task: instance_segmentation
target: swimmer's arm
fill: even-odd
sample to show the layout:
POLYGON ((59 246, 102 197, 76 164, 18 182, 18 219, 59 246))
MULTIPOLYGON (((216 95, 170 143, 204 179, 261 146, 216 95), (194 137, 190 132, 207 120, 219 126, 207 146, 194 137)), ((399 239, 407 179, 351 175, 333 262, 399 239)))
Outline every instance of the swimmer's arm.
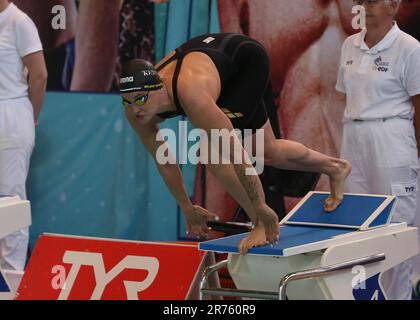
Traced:
MULTIPOLYGON (((197 92, 191 89, 184 95, 180 94, 180 98, 185 111, 190 120, 195 127, 205 130, 210 138, 211 136, 211 129, 227 129, 230 131, 234 129, 230 121, 227 117, 218 107, 215 102, 214 97, 204 91, 201 95, 189 94, 189 92, 197 92)), ((230 139, 230 153, 229 157, 239 180, 244 188, 249 199, 256 212, 260 209, 266 206, 265 197, 261 183, 257 175, 247 175, 246 172, 250 170, 254 170, 252 165, 248 164, 243 161, 238 164, 234 164, 234 140, 232 139, 238 140, 236 136, 230 139)), ((242 159, 249 156, 242 146, 240 149, 242 159)), ((238 145, 242 144, 237 140, 238 145)), ((183 93, 179 89, 179 93, 183 93)), ((244 207, 242 203, 240 205, 244 207)))
POLYGON ((412 102, 414 106, 415 113, 414 116, 414 120, 415 132, 417 143, 419 155, 418 153, 419 158, 420 156, 420 95, 415 95, 417 96, 412 97, 412 102))
POLYGON ((44 100, 48 74, 42 50, 28 55, 22 58, 23 63, 28 70, 28 76, 29 98, 31 102, 33 107, 35 125, 38 123, 38 119, 42 106, 44 100))
MULTIPOLYGON (((234 161, 234 145, 240 146, 237 151, 241 153, 242 159, 249 156, 238 140, 239 139, 234 133, 229 140, 230 154, 229 158, 238 179, 243 187, 252 207, 254 216, 250 216, 251 212, 248 209, 246 212, 257 227, 253 230, 261 230, 259 231, 254 231, 251 242, 265 243, 265 241, 272 243, 278 241, 279 233, 278 222, 278 218, 276 214, 265 202, 265 197, 261 182, 256 174, 250 176, 249 171, 256 171, 249 161, 242 161, 236 164, 234 161), (258 236, 254 233, 258 232, 258 236)), ((197 88, 192 84, 190 90, 183 90, 178 87, 179 96, 185 112, 194 126, 201 129, 205 130, 208 136, 211 137, 211 129, 226 129, 229 131, 233 130, 232 124, 225 114, 219 109, 215 102, 215 97, 210 94, 208 90, 197 88)), ((240 252, 245 252, 249 244, 241 242, 240 248, 240 252)), ((247 208, 245 203, 239 203, 243 208, 247 208)), ((226 185, 231 182, 225 182, 226 185)), ((228 184, 225 188, 228 189, 228 184)))
MULTIPOLYGON (((183 213, 192 210, 193 205, 190 200, 183 181, 182 173, 178 165, 174 160, 174 164, 160 164, 156 158, 156 154, 159 147, 165 145, 165 141, 158 141, 157 138, 159 128, 157 123, 152 123, 143 125, 139 125, 136 120, 134 115, 126 110, 126 116, 130 124, 136 132, 144 145, 155 161, 158 170, 168 188, 177 201, 183 213)), ((168 157, 174 158, 170 153, 169 149, 165 146, 164 150, 168 150, 168 157)))

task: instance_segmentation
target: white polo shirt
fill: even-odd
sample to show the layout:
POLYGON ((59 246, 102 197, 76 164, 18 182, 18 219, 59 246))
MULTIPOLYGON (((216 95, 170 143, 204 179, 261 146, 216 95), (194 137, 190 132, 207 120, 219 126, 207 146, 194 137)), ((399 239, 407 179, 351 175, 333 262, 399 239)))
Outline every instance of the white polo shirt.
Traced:
POLYGON ((412 118, 412 106, 411 97, 420 94, 420 44, 415 38, 400 30, 394 21, 394 26, 378 44, 369 49, 364 40, 366 33, 366 29, 357 34, 351 36, 346 39, 342 47, 340 64, 336 86, 336 90, 345 94, 347 99, 344 115, 344 121, 356 119, 370 119, 394 117, 412 118))
POLYGON ((30 18, 12 3, 10 3, 7 8, 0 13, 0 100, 5 100, 28 96, 27 71, 21 59, 29 54, 37 52, 42 50, 42 46, 36 26, 30 18))

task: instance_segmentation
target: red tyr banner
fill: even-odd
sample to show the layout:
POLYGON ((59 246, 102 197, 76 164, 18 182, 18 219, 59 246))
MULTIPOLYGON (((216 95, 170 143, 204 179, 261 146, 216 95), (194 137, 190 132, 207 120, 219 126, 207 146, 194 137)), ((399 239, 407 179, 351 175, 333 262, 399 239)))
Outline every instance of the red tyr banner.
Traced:
POLYGON ((15 298, 21 300, 29 299, 42 300, 70 300, 107 299, 117 300, 131 299, 182 300, 186 298, 202 261, 205 253, 198 251, 196 244, 181 244, 140 242, 55 235, 42 235, 38 240, 15 298))

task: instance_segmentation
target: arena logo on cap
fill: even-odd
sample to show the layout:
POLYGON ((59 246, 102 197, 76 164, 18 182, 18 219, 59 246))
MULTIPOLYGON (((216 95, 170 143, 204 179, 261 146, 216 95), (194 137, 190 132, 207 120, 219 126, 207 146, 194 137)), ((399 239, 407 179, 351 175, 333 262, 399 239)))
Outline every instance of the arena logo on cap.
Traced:
POLYGON ((120 79, 120 84, 131 82, 134 82, 134 77, 132 76, 128 77, 125 77, 120 79))

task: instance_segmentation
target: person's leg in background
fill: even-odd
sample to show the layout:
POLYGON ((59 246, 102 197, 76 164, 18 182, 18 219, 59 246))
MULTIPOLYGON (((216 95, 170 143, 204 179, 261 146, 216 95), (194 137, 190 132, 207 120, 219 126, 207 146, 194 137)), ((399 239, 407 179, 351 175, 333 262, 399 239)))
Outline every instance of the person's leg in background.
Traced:
MULTIPOLYGON (((392 222, 406 222, 409 226, 413 224, 416 207, 416 196, 418 165, 416 144, 412 124, 409 120, 396 118, 383 121, 377 121, 349 122, 344 126, 341 156, 348 159, 353 165, 353 170, 346 182, 345 192, 391 195, 397 196, 397 204, 393 215, 392 222)), ((412 272, 413 268, 411 259, 385 272, 382 276, 382 285, 388 300, 410 300, 412 293, 412 272)))
MULTIPOLYGON (((34 146, 35 134, 32 105, 26 97, 21 99, 11 100, 0 102, 0 197, 9 196, 18 196, 22 199, 26 199, 26 189, 25 184, 28 173, 31 154, 34 146)), ((24 228, 0 240, 0 267, 3 269, 24 271, 26 260, 29 234, 28 228, 24 228)))
MULTIPOLYGON (((373 171, 376 177, 369 179, 371 186, 371 191, 378 193, 382 191, 389 191, 384 194, 391 194, 397 197, 397 203, 393 217, 391 222, 406 222, 408 226, 413 226, 416 209, 417 176, 419 168, 418 163, 417 150, 414 129, 411 121, 400 119, 391 119, 376 125, 382 129, 377 131, 376 141, 382 139, 379 145, 383 148, 376 150, 379 165, 377 169, 373 171), (380 166, 386 166, 385 170, 380 166)), ((382 281, 385 291, 389 299, 394 300, 411 300, 412 296, 413 259, 409 259, 391 269, 383 274, 382 281)))
POLYGON ((348 160, 352 166, 352 171, 345 181, 344 192, 349 193, 358 193, 365 194, 369 193, 369 188, 367 180, 367 177, 364 166, 364 155, 360 147, 362 138, 359 134, 358 126, 361 124, 351 121, 344 124, 340 155, 340 158, 348 160))
MULTIPOLYGON (((384 273, 382 277, 382 283, 388 299, 393 300, 412 300, 413 276, 413 267, 414 269, 413 259, 409 259, 389 270, 384 273)), ((412 212, 414 217, 416 198, 416 191, 409 195, 398 196, 397 205, 395 211, 393 222, 403 222, 398 217, 404 215, 408 212, 412 212)))
MULTIPOLYGON (((411 179, 398 179, 398 172, 394 172, 394 176, 391 183, 391 194, 397 197, 397 203, 393 217, 391 222, 406 222, 408 226, 413 226, 416 209, 417 185, 417 179, 418 169, 411 167, 411 179)), ((390 300, 412 300, 413 276, 413 259, 409 259, 391 269, 383 274, 382 281, 386 294, 390 300)))
MULTIPOLYGON (((412 300, 413 276, 413 259, 409 259, 389 270, 384 273, 382 277, 382 281, 383 287, 389 300, 412 300)), ((409 227, 413 225, 416 206, 416 197, 417 181, 409 183, 394 183, 392 187, 392 194, 397 196, 397 204, 395 208, 395 212, 393 217, 392 222, 406 222, 409 227), (406 192, 406 186, 408 189, 415 191, 406 192), (414 187, 414 189, 410 189, 410 188, 414 187)), ((417 176, 417 171, 415 173, 417 176)))

